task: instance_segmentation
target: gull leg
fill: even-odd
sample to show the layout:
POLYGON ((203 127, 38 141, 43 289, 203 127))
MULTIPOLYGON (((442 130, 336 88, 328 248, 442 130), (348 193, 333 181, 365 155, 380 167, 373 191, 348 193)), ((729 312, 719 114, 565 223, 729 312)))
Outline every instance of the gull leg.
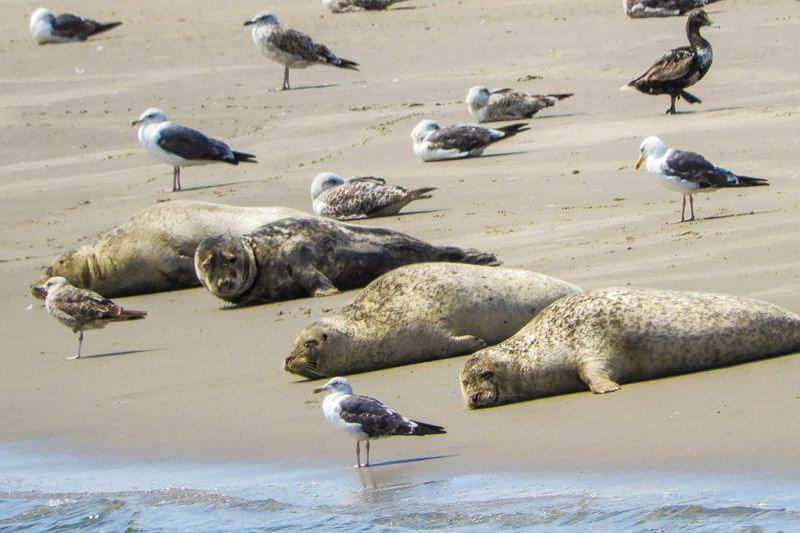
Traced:
POLYGON ((670 107, 666 112, 666 114, 675 114, 676 112, 675 105, 677 97, 677 96, 674 95, 670 95, 671 101, 670 107))
MULTIPOLYGON (((687 221, 691 221, 695 220, 695 216, 693 208, 693 195, 689 195, 690 207, 691 216, 687 221)), ((684 198, 684 203, 685 201, 685 196, 684 198)))
POLYGON ((79 338, 79 346, 77 355, 64 358, 67 360, 73 360, 77 359, 81 357, 81 349, 83 338, 83 331, 80 331, 79 338))
POLYGON ((289 67, 287 66, 285 67, 285 71, 282 90, 286 90, 290 89, 289 78, 289 67))
POLYGON ((668 224, 670 224, 681 223, 685 221, 685 213, 686 201, 686 197, 685 194, 682 198, 682 204, 681 219, 679 220, 668 222, 668 224))
POLYGON ((179 191, 181 190, 180 179, 180 168, 181 167, 178 166, 174 167, 173 180, 173 192, 179 191))
POLYGON ((356 468, 361 468, 360 451, 360 441, 356 441, 357 462, 356 468))
POLYGON ((366 442, 366 452, 367 456, 366 458, 366 462, 364 465, 365 467, 369 467, 370 466, 369 462, 370 446, 370 442, 368 439, 366 442))

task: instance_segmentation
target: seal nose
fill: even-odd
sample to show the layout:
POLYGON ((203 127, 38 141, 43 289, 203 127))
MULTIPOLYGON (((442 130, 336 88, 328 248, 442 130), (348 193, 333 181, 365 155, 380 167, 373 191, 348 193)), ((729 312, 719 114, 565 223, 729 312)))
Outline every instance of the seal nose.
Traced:
POLYGON ((217 281, 217 285, 218 289, 223 290, 228 290, 231 286, 232 282, 230 278, 224 277, 226 278, 221 278, 217 281))
POLYGON ((294 359, 294 356, 287 356, 285 360, 283 365, 283 369, 287 372, 290 368, 291 363, 294 359))
POLYGON ((479 405, 479 402, 481 398, 481 393, 479 392, 471 395, 470 396, 470 400, 473 406, 475 406, 479 405))

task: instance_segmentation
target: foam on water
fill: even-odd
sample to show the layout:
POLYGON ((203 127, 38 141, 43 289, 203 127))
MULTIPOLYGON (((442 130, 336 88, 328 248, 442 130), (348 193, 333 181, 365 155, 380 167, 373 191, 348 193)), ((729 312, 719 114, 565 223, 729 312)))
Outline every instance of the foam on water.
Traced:
POLYGON ((605 472, 429 474, 417 463, 413 469, 399 461, 368 469, 342 471, 339 466, 293 466, 256 463, 121 463, 113 458, 91 460, 0 444, 0 531, 37 530, 106 531, 275 531, 284 529, 388 531, 415 529, 439 529, 486 532, 501 529, 536 528, 548 530, 615 530, 648 531, 689 529, 696 531, 800 530, 800 481, 763 475, 653 472, 605 472))

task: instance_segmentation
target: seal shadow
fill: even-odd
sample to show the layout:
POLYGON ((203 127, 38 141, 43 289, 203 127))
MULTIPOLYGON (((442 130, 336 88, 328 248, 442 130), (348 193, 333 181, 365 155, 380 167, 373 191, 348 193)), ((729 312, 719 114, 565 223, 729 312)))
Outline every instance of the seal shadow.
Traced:
POLYGON ((116 356, 127 355, 157 351, 157 349, 145 349, 141 350, 131 350, 115 352, 112 352, 100 354, 84 355, 75 360, 81 360, 99 358, 116 356))

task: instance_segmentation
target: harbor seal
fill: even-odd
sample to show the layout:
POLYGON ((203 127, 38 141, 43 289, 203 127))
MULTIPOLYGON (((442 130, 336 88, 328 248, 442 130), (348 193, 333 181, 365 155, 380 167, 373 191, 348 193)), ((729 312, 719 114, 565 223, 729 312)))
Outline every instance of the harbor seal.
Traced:
POLYGON ((308 296, 327 296, 338 292, 362 287, 385 272, 404 265, 423 262, 458 262, 492 265, 500 264, 494 255, 450 246, 436 246, 392 230, 349 225, 322 218, 297 218, 293 217, 265 225, 253 232, 239 236, 220 235, 207 238, 199 246, 195 254, 195 267, 198 279, 213 294, 223 300, 240 305, 260 304, 308 296))
POLYGON ((383 275, 372 282, 336 316, 326 317, 311 324, 298 336, 293 350, 283 363, 285 371, 312 379, 317 379, 380 369, 468 354, 487 346, 497 344, 514 334, 539 312, 558 298, 582 291, 578 286, 538 273, 519 269, 499 268, 453 263, 423 263, 398 268, 383 275))
POLYGON ((202 240, 211 235, 220 234, 242 234, 265 224, 289 216, 301 216, 304 212, 286 207, 243 207, 193 201, 171 201, 157 204, 142 211, 121 225, 107 233, 94 243, 62 254, 31 287, 31 294, 44 300, 45 294, 38 288, 52 277, 61 276, 74 286, 95 291, 109 298, 129 295, 187 288, 199 285, 193 263, 195 249, 202 240))
POLYGON ((728 295, 650 289, 605 288, 566 297, 552 304, 512 337, 497 345, 478 351, 467 360, 460 373, 462 391, 468 408, 480 408, 590 389, 594 394, 617 391, 622 383, 647 380, 719 367, 800 351, 800 316, 766 302, 728 295))

